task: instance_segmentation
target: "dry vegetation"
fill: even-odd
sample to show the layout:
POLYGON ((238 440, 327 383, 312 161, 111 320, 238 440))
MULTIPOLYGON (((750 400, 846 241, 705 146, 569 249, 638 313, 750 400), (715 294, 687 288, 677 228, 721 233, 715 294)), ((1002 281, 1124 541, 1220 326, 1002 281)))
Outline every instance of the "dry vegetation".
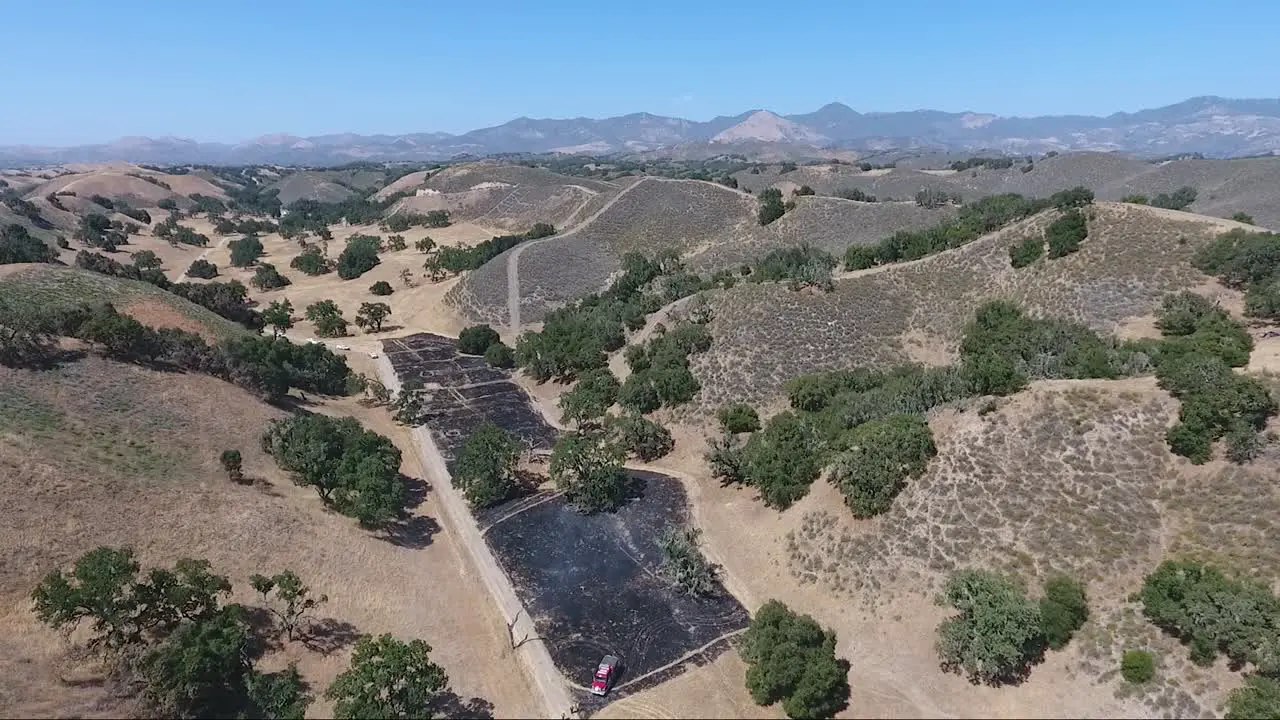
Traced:
MULTIPOLYGON (((463 565, 454 540, 435 523, 440 516, 430 495, 416 511, 422 532, 412 546, 393 543, 358 529, 349 519, 325 512, 311 491, 293 486, 260 450, 258 438, 268 420, 281 414, 228 384, 204 377, 151 371, 90 358, 42 373, 0 369, 0 474, 7 500, 5 529, 0 535, 0 670, 6 678, 0 696, 7 715, 119 717, 132 711, 127 698, 114 696, 95 664, 81 658, 55 633, 39 626, 30 611, 29 592, 43 575, 101 544, 128 544, 136 548, 144 564, 168 563, 182 556, 206 558, 244 594, 234 599, 253 604, 247 576, 291 567, 329 600, 319 617, 331 628, 310 643, 292 642, 266 659, 271 668, 296 659, 305 678, 321 690, 344 667, 354 634, 390 632, 402 637, 425 637, 434 648, 433 657, 447 668, 456 692, 465 699, 476 695, 492 702, 498 715, 527 716, 539 707, 483 587, 463 565), (240 448, 252 486, 231 483, 217 461, 220 451, 240 448)), ((380 411, 367 411, 349 400, 316 408, 322 411, 359 415, 381 433, 397 433, 380 411)), ((422 476, 413 453, 406 450, 403 471, 414 479, 422 476)), ((331 710, 321 701, 311 712, 321 715, 331 710)))
POLYGON ((1222 228, 1214 221, 1182 213, 1172 215, 1136 206, 1102 203, 1093 208, 1089 237, 1078 252, 1063 258, 1040 261, 1019 271, 1010 267, 1006 248, 1029 233, 1040 233, 1052 214, 1033 217, 960 248, 913 262, 846 273, 831 294, 797 294, 781 286, 743 286, 712 294, 716 317, 711 327, 715 339, 711 351, 694 358, 694 370, 704 385, 700 403, 711 409, 737 400, 758 401, 774 395, 785 380, 807 372, 866 364, 894 364, 908 359, 900 343, 907 334, 926 337, 944 347, 953 347, 963 326, 980 303, 997 296, 1007 298, 1037 314, 1051 314, 1108 331, 1128 317, 1150 315, 1165 292, 1198 286, 1208 280, 1188 264, 1193 252, 1222 228))

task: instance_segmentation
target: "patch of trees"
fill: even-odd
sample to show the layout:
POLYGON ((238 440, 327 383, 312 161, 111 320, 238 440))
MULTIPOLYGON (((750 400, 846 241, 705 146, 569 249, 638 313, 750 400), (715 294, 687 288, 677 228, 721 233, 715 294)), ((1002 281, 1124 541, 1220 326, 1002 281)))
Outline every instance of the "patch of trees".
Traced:
POLYGON ((114 210, 114 203, 109 199, 99 194, 93 194, 89 199, 92 203, 96 204, 105 209, 110 210, 114 210))
POLYGON ((761 427, 758 414, 755 408, 745 403, 739 403, 721 408, 717 413, 717 418, 723 431, 732 434, 758 431, 761 427))
POLYGON ((438 248, 438 261, 441 268, 454 273, 477 269, 500 254, 523 242, 555 235, 555 227, 544 223, 538 223, 529 231, 523 234, 498 236, 493 237, 469 248, 450 246, 438 248))
POLYGON ((144 575, 130 548, 100 547, 78 558, 70 572, 54 571, 45 576, 32 593, 35 615, 47 626, 65 632, 89 625, 88 648, 108 662, 124 687, 136 687, 146 708, 159 716, 301 718, 312 700, 294 664, 277 673, 263 673, 254 664, 268 641, 278 634, 275 628, 257 629, 250 623, 247 606, 222 603, 233 589, 227 578, 213 573, 207 560, 179 559, 173 568, 153 568, 144 575))
POLYGON ((230 207, 240 212, 271 217, 280 217, 281 203, 278 197, 279 189, 265 189, 255 183, 248 183, 242 186, 238 185, 224 185, 224 190, 228 196, 230 207))
POLYGON ((1032 234, 1027 236, 1019 243, 1010 246, 1008 250, 1010 258, 1010 263, 1013 268, 1018 269, 1031 265, 1044 254, 1044 236, 1032 234))
POLYGON ((193 261, 186 271, 186 276, 204 279, 212 279, 218 275, 218 270, 216 265, 202 258, 193 261))
POLYGON ((786 210, 780 189, 774 188, 768 188, 761 191, 759 195, 759 207, 757 215, 760 226, 766 226, 780 218, 785 214, 786 210))
POLYGON ((240 219, 222 218, 215 223, 214 229, 218 234, 225 235, 237 234, 244 235, 258 235, 278 231, 278 226, 270 221, 256 218, 244 218, 240 219))
POLYGON ((1255 221, 1253 217, 1247 213, 1240 211, 1233 214, 1230 219, 1245 224, 1254 225, 1255 221))
POLYGON ((460 332, 457 346, 460 353, 471 355, 483 355, 494 344, 500 342, 499 333, 487 324, 468 326, 460 332))
POLYGON ((517 489, 516 467, 520 457, 521 445, 505 431, 493 423, 485 423, 468 437, 450 470, 452 484, 461 491, 473 510, 498 504, 513 496, 517 489))
POLYGON ((938 604, 952 607, 958 612, 938 626, 936 647, 944 670, 965 674, 973 682, 994 685, 1022 682, 1028 676, 1033 665, 1041 661, 1047 648, 1062 649, 1088 618, 1087 599, 1082 586, 1070 577, 1054 576, 1046 582, 1044 594, 1039 603, 1027 597, 1025 589, 1014 579, 988 570, 962 569, 951 574, 937 600, 938 604))
POLYGON ((619 509, 632 490, 632 480, 622 467, 627 452, 605 434, 595 429, 580 429, 560 436, 553 447, 549 463, 549 476, 568 503, 581 513, 588 514, 619 509))
POLYGON ((829 718, 847 707, 850 691, 848 683, 849 662, 835 656, 836 636, 833 631, 821 627, 812 617, 795 613, 778 600, 769 600, 756 612, 742 638, 741 655, 747 664, 746 685, 753 700, 760 705, 771 705, 780 702, 788 718, 829 718))
POLYGON ((1198 251, 1193 260, 1195 267, 1208 274, 1217 277, 1225 286, 1245 292, 1245 315, 1271 319, 1280 317, 1280 234, 1268 232, 1250 232, 1243 229, 1235 229, 1219 236, 1214 242, 1198 251))
POLYGON ((334 265, 323 253, 320 247, 311 244, 291 260, 290 267, 311 276, 326 274, 334 269, 334 265))
POLYGON ((688 526, 681 527, 672 525, 664 529, 656 542, 663 555, 659 574, 677 589, 691 596, 705 597, 717 594, 719 589, 717 582, 718 567, 707 560, 699 548, 701 533, 699 529, 688 526))
MULTIPOLYGON (((448 211, 442 210, 433 210, 426 213, 404 212, 397 213, 386 219, 383 224, 387 230, 394 232, 403 232, 413 227, 418 226, 432 228, 439 228, 448 227, 451 223, 448 211)), ((389 199, 390 204, 401 198, 389 199)))
POLYGON ((1003 157, 974 157, 964 160, 954 161, 949 165, 949 169, 956 171, 963 171, 980 167, 984 167, 995 170, 1006 169, 1012 168, 1015 162, 1015 158, 1003 157))
POLYGON ((236 267, 247 267, 256 263, 265 251, 263 244, 259 238, 251 235, 229 243, 230 257, 231 264, 236 267))
POLYGON ((571 389, 560 396, 558 405, 562 412, 562 422, 571 422, 580 426, 597 421, 617 402, 621 384, 608 368, 598 368, 582 373, 571 389))
POLYGON ((1178 638, 1189 647, 1191 660, 1198 665, 1211 665, 1221 653, 1237 666, 1253 665, 1261 674, 1275 676, 1280 670, 1280 600, 1264 585, 1231 578, 1213 566, 1191 561, 1165 561, 1146 577, 1140 594, 1144 615, 1154 624, 1178 638))
POLYGON ((149 225, 152 219, 149 213, 144 209, 132 207, 122 201, 117 201, 115 205, 115 211, 143 224, 149 225))
POLYGON ((120 246, 128 243, 127 234, 123 224, 117 221, 111 221, 105 215, 98 213, 91 213, 81 218, 80 224, 75 233, 75 239, 90 247, 100 248, 112 253, 120 246))
POLYGON ((262 263, 257 266, 254 276, 250 279, 251 284, 262 291, 266 291, 283 287, 290 285, 291 281, 280 273, 275 266, 269 263, 262 263))
POLYGON ((1044 233, 1045 242, 1048 246, 1048 256, 1052 259, 1059 258, 1077 251, 1082 241, 1086 239, 1088 234, 1086 217, 1078 208, 1070 208, 1048 226, 1044 233))
POLYGON ((834 197, 842 198, 847 200, 872 203, 877 202, 876 196, 867 193, 860 188, 848 187, 837 189, 834 193, 834 197))
POLYGON ((182 244, 199 247, 206 247, 209 243, 208 237, 178 223, 176 216, 172 215, 154 227, 153 233, 156 237, 160 237, 167 240, 172 244, 182 244))
POLYGON ((1255 720, 1259 718, 1274 718, 1280 715, 1280 679, 1258 675, 1251 675, 1245 678, 1244 685, 1232 691, 1227 697, 1225 718, 1227 720, 1255 720))
POLYGON ((358 520, 363 528, 384 528, 402 516, 408 502, 408 493, 399 473, 402 453, 388 438, 364 429, 354 417, 336 418, 318 414, 298 413, 272 422, 262 438, 262 449, 274 457, 281 469, 289 472, 295 485, 314 488, 324 504, 343 514, 358 520))
MULTIPOLYGON (((279 222, 279 230, 284 237, 292 237, 308 232, 317 232, 345 221, 353 225, 367 225, 377 223, 381 220, 382 213, 400 198, 393 197, 381 202, 371 201, 362 197, 355 196, 336 203, 329 203, 306 199, 301 199, 289 205, 286 212, 279 222)), ((445 213, 445 225, 447 225, 447 213, 445 213)), ((431 218, 439 218, 428 213, 431 218)))
POLYGON ((449 693, 446 671, 430 659, 431 646, 419 638, 405 643, 388 634, 362 638, 356 644, 349 669, 338 675, 325 693, 325 698, 334 701, 334 716, 340 720, 364 720, 370 718, 384 718, 403 719, 432 717, 439 701, 449 693))
POLYGON ((1198 193, 1193 187, 1185 186, 1180 188, 1172 193, 1161 193, 1151 198, 1150 205, 1154 207, 1175 210, 1184 210, 1188 207, 1196 200, 1198 193))
POLYGON ((348 323, 334 301, 327 299, 310 304, 305 310, 305 318, 315 326, 316 334, 322 337, 345 337, 348 333, 348 323))
POLYGON ((53 225, 41 215, 39 207, 23 198, 15 191, 7 186, 0 190, 0 204, 4 205, 17 214, 26 218, 38 228, 46 230, 53 229, 53 225))
POLYGON ((1233 321, 1227 313, 1207 300, 1190 292, 1165 297, 1157 324, 1165 338, 1157 343, 1147 343, 1156 363, 1156 374, 1159 384, 1181 401, 1180 420, 1165 435, 1171 451, 1198 464, 1211 460, 1213 442, 1226 437, 1226 457, 1236 463, 1248 462, 1260 452, 1262 441, 1260 434, 1268 419, 1277 413, 1277 405, 1265 386, 1257 379, 1235 373, 1231 368, 1246 365, 1254 342, 1245 328, 1233 321))
POLYGON ((788 281, 791 289, 797 290, 807 287, 815 287, 828 291, 833 289, 832 271, 838 264, 836 258, 825 251, 807 244, 794 247, 776 249, 756 261, 749 276, 750 282, 773 282, 788 281))
POLYGON ((376 281, 369 289, 371 294, 378 296, 387 296, 393 294, 394 290, 388 282, 384 281, 376 281))
POLYGON ((227 207, 225 203, 217 198, 196 193, 192 193, 187 197, 193 204, 192 213, 202 212, 211 215, 221 215, 227 211, 227 207))
POLYGON ((833 479, 859 517, 883 513, 908 481, 924 471, 935 450, 923 415, 936 406, 989 394, 1006 395, 1022 389, 1030 378, 1113 378, 1147 371, 1150 364, 1146 346, 1108 342, 1083 326, 1055 320, 1030 318, 1009 302, 993 301, 982 306, 965 329, 959 364, 940 368, 905 365, 879 372, 863 368, 805 375, 792 380, 787 387, 792 411, 779 414, 745 440, 727 426, 724 436, 712 440, 706 457, 715 475, 725 482, 740 482, 754 487, 766 504, 783 510, 804 496, 824 466, 834 465, 833 479))
POLYGON ((260 315, 250 304, 246 288, 240 281, 200 283, 172 283, 157 269, 144 270, 133 264, 125 265, 97 253, 82 250, 77 253, 75 261, 76 266, 106 275, 147 282, 205 308, 224 318, 240 324, 251 330, 260 330, 263 326, 260 315))
POLYGON ((57 261, 58 253, 40 239, 31 236, 24 226, 16 224, 10 224, 0 229, 0 264, 31 263, 52 263, 57 261))
POLYGON ((689 356, 709 350, 712 340, 709 330, 702 323, 682 322, 642 344, 629 347, 624 355, 631 371, 618 394, 618 401, 621 406, 638 414, 645 414, 662 407, 674 407, 692 400, 701 386, 690 369, 689 356))
POLYGON ((1078 187, 1058 192, 1046 199, 1025 198, 1013 193, 989 196, 960 207, 957 217, 926 229, 915 231, 907 230, 899 231, 875 244, 850 246, 843 261, 847 270, 863 269, 886 263, 913 260, 967 244, 984 235, 1053 207, 1066 212, 1074 208, 1081 208, 1093 202, 1093 193, 1086 188, 1078 187))
POLYGON ((337 258, 336 267, 338 275, 341 279, 346 280, 357 278, 380 263, 379 254, 382 242, 380 237, 367 235, 353 235, 348 239, 344 249, 337 258))
POLYGON ((604 415, 602 427, 608 439, 628 455, 645 462, 656 460, 669 454, 674 447, 674 440, 669 430, 657 422, 634 413, 625 413, 620 415, 604 415))

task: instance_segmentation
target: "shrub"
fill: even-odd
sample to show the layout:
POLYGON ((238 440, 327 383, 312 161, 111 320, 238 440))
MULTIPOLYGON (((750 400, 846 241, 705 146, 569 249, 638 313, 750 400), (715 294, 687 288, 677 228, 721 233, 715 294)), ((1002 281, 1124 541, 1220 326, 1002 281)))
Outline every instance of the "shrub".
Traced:
POLYGON ((333 264, 324 255, 319 247, 313 245, 306 248, 291 260, 290 267, 311 276, 325 274, 333 270, 333 264))
POLYGON ((554 227, 545 223, 538 223, 529 231, 523 234, 514 235, 496 236, 468 248, 449 246, 440 248, 438 258, 440 266, 445 270, 456 273, 477 269, 503 252, 525 241, 549 236, 555 233, 554 227))
POLYGON ((515 358, 513 350, 501 342, 491 344, 485 351, 484 356, 485 362, 492 367, 507 369, 514 367, 515 363, 515 358))
POLYGON ((855 517, 870 517, 887 511, 907 480, 921 475, 936 452, 931 431, 924 419, 915 415, 899 414, 861 424, 851 432, 848 442, 850 447, 835 460, 832 481, 842 492, 855 517))
POLYGON ((875 195, 870 195, 858 188, 849 187, 837 189, 834 194, 837 197, 853 201, 868 202, 877 202, 875 195))
POLYGON ((716 576, 718 568, 707 561, 698 547, 701 531, 692 527, 667 526, 660 535, 657 544, 663 555, 660 574, 675 587, 690 595, 702 597, 713 595, 717 590, 716 576))
POLYGON ((1274 670, 1276 661, 1275 621, 1280 617, 1280 600, 1265 586, 1229 578, 1215 567, 1192 561, 1166 561, 1145 578, 1139 597, 1143 605, 1143 613, 1154 624, 1178 637, 1191 648, 1190 659, 1197 664, 1210 665, 1221 651, 1236 664, 1254 663, 1266 670, 1274 670))
POLYGON ((1042 655, 1045 644, 1038 605, 1026 598, 1025 591, 1010 578, 985 570, 965 569, 951 573, 938 600, 939 604, 950 605, 959 613, 938 625, 937 650, 945 670, 965 673, 972 681, 996 685, 1023 680, 1042 655))
POLYGON ((1130 194, 1121 198, 1120 202, 1132 204, 1146 205, 1150 205, 1150 200, 1147 195, 1137 194, 1130 194))
POLYGON ((648 462, 664 457, 674 448, 674 441, 669 430, 656 422, 635 414, 627 414, 620 416, 609 416, 604 423, 611 440, 629 454, 643 461, 648 462))
POLYGON ((229 244, 232 265, 236 267, 245 267, 255 264, 264 253, 264 248, 259 238, 255 236, 247 236, 238 240, 232 241, 229 244))
POLYGON ((1045 239, 1048 245, 1048 257, 1053 258, 1058 258, 1077 251, 1081 242, 1087 237, 1087 222, 1084 214, 1077 209, 1071 208, 1047 227, 1045 231, 1045 239))
POLYGON ((1232 691, 1227 697, 1225 720, 1256 720, 1260 718, 1280 718, 1280 680, 1259 675, 1246 676, 1243 686, 1232 691))
POLYGON ((1017 268, 1025 267, 1033 263, 1042 256, 1044 249, 1044 237, 1028 236, 1021 243, 1010 246, 1008 250, 1012 267, 1017 268))
POLYGON ((212 279, 218 275, 218 271, 216 265, 204 259, 197 259, 191 263, 186 272, 187 276, 203 279, 212 279))
POLYGON ((781 191, 775 188, 768 188, 760 192, 759 199, 758 220, 760 225, 767 226, 782 216, 786 210, 782 198, 781 191))
POLYGON ((847 706, 850 692, 847 675, 849 663, 835 656, 836 633, 822 627, 810 616, 796 614, 779 601, 770 599, 756 612, 742 638, 741 656, 748 665, 746 684, 753 700, 760 705, 771 705, 781 701, 785 713, 792 718, 831 718, 847 706))
POLYGON ((580 424, 591 422, 603 417, 608 409, 618 400, 620 385, 615 376, 605 367, 582 374, 572 389, 562 394, 558 404, 563 413, 562 421, 580 424))
POLYGON ((821 470, 820 439, 807 422, 793 413, 784 412, 772 418, 762 430, 753 434, 744 447, 742 453, 742 480, 757 490, 766 504, 777 509, 785 509, 805 495, 821 470))
POLYGON ((1255 224, 1254 218, 1250 215, 1242 211, 1234 213, 1230 218, 1235 221, 1251 225, 1255 224))
POLYGON ((448 678, 444 669, 430 659, 431 646, 422 640, 416 639, 406 643, 387 634, 378 637, 366 636, 359 639, 352 655, 349 668, 338 675, 325 692, 325 697, 334 701, 333 715, 340 720, 354 720, 368 718, 420 718, 431 717, 441 698, 449 693, 448 678))
POLYGON ((499 334, 487 324, 468 326, 460 332, 458 342, 458 349, 460 353, 471 355, 483 355, 491 345, 500 342, 499 334))
POLYGON ((1126 650, 1123 654, 1121 662, 1121 675, 1128 682, 1134 684, 1141 684, 1147 682, 1153 678, 1155 673, 1155 665, 1152 653, 1142 650, 1126 650))
POLYGON ((257 267, 254 277, 251 279, 251 283, 260 290, 264 291, 284 287, 291 284, 289 280, 278 272, 274 265, 267 263, 263 263, 257 267))
POLYGON ((316 414, 296 414, 271 422, 262 439, 263 449, 274 457, 281 469, 290 472, 295 485, 314 487, 324 503, 345 515, 356 518, 362 526, 373 528, 384 527, 400 516, 408 501, 407 491, 399 475, 401 452, 388 438, 364 429, 355 418, 337 418, 316 414))
POLYGON ((394 291, 391 285, 385 281, 377 281, 370 288, 370 293, 376 296, 384 296, 391 295, 394 291))
POLYGON ((515 472, 521 449, 519 443, 501 428, 491 423, 486 423, 468 436, 450 470, 453 484, 460 489, 473 509, 488 507, 501 502, 511 496, 515 489, 515 472))
POLYGON ((751 282, 773 282, 789 280, 794 290, 807 286, 819 287, 826 290, 832 289, 831 272, 838 263, 836 259, 825 251, 806 244, 796 247, 773 250, 757 261, 750 276, 751 282))
POLYGON ((1046 580, 1044 587, 1044 594, 1039 603, 1042 625, 1047 644, 1056 651, 1065 647, 1075 632, 1082 626, 1089 616, 1087 599, 1083 585, 1073 578, 1063 575, 1056 575, 1046 580))
POLYGON ((317 335, 324 337, 342 337, 348 334, 348 322, 342 315, 340 310, 332 300, 323 300, 309 305, 305 310, 305 316, 315 327, 317 335))
POLYGON ((1171 194, 1161 193, 1151 199, 1150 204, 1155 207, 1176 210, 1184 210, 1192 204, 1197 198, 1197 192, 1193 187, 1185 186, 1171 194))
POLYGON ((722 407, 717 413, 717 417, 722 428, 725 432, 734 433, 753 432, 760 429, 760 422, 757 412, 753 406, 743 403, 722 407))
POLYGON ((616 510, 625 500, 630 484, 629 479, 623 469, 624 450, 600 433, 573 432, 562 436, 554 445, 549 464, 549 475, 571 506, 585 514, 616 510))
POLYGON ((348 239, 345 247, 337 259, 336 267, 339 277, 344 280, 357 278, 380 263, 378 255, 382 240, 376 236, 360 235, 354 235, 348 239))

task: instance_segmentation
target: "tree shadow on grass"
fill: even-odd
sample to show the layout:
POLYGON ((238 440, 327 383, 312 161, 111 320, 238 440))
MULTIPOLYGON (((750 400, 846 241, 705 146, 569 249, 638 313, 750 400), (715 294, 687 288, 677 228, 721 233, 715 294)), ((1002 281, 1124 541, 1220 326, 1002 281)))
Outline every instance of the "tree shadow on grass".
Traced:
POLYGON ((448 690, 436 697, 431 704, 431 709, 435 715, 451 718, 468 719, 490 719, 494 717, 493 711, 494 707, 493 703, 483 698, 473 697, 465 701, 452 690, 448 690))
POLYGON ((328 617, 310 623, 299 631, 296 636, 304 646, 313 651, 327 656, 353 644, 363 635, 355 626, 348 622, 328 617))
POLYGON ((414 549, 420 549, 428 546, 432 543, 434 535, 440 531, 441 527, 435 519, 422 515, 414 515, 409 512, 422 505, 431 489, 430 484, 419 478, 414 478, 401 474, 400 479, 406 489, 406 501, 405 510, 400 518, 386 527, 382 538, 396 546, 414 549))

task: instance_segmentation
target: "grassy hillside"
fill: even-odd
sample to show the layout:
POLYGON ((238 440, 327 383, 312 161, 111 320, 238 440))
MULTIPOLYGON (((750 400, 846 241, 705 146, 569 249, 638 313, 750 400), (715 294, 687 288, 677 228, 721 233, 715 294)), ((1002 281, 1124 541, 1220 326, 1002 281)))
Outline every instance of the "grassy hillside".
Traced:
POLYGON ((1121 204, 1100 203, 1093 208, 1088 237, 1076 253, 1055 260, 1044 257, 1026 268, 1012 269, 1007 248, 1029 235, 1039 235, 1053 213, 1032 217, 960 248, 912 262, 845 274, 830 294, 795 293, 780 285, 743 285, 714 294, 713 349, 695 357, 694 368, 703 385, 700 401, 711 409, 736 400, 760 401, 774 396, 787 379, 809 372, 864 364, 881 365, 913 360, 941 365, 951 357, 962 326, 981 302, 998 297, 1009 298, 1033 313, 1047 313, 1108 331, 1127 318, 1150 315, 1166 292, 1194 287, 1210 280, 1189 265, 1195 250, 1213 238, 1224 226, 1207 218, 1121 204))
POLYGON ((198 305, 144 282, 112 277, 74 267, 33 265, 0 266, 0 301, 18 304, 32 303, 51 308, 71 308, 83 303, 110 302, 119 310, 154 328, 172 327, 200 333, 210 339, 233 337, 246 332, 242 327, 198 305))

